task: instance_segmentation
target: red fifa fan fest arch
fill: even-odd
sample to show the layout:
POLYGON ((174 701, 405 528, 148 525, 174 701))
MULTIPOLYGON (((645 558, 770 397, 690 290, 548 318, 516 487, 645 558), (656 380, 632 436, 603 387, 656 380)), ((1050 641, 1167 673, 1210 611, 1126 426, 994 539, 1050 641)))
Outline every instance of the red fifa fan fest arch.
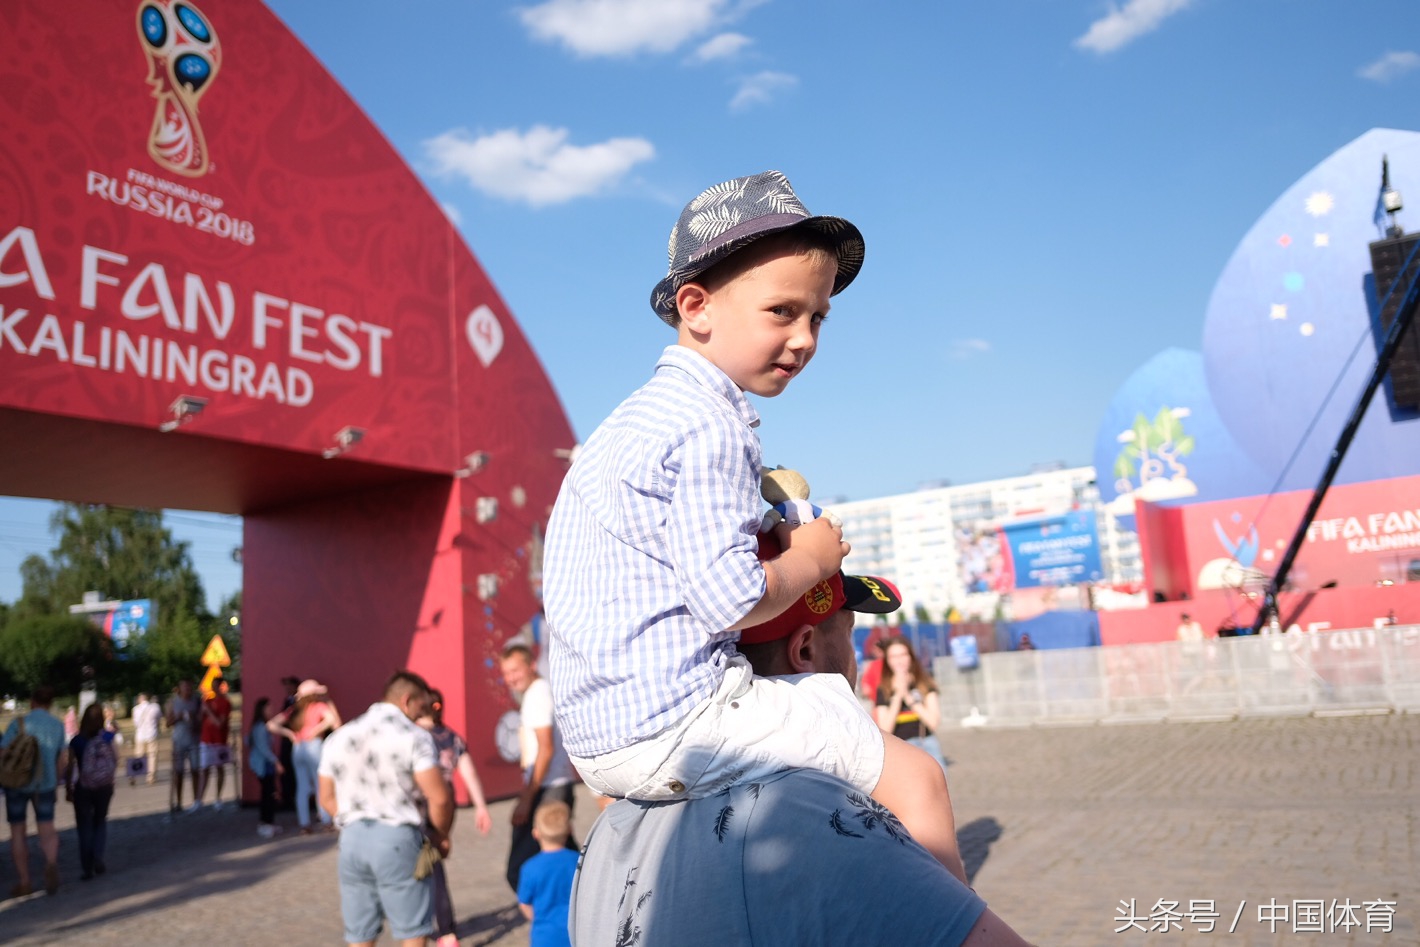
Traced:
POLYGON ((60 10, 43 0, 18 0, 0 10, 0 380, 0 494, 240 513, 244 524, 244 693, 279 698, 284 674, 322 679, 350 717, 375 700, 392 669, 410 666, 445 691, 450 722, 464 733, 493 793, 512 792, 519 777, 494 751, 495 721, 511 704, 497 670, 497 653, 539 610, 540 534, 575 439, 548 377, 484 272, 420 182, 330 75, 264 6, 245 0, 122 0, 60 10))

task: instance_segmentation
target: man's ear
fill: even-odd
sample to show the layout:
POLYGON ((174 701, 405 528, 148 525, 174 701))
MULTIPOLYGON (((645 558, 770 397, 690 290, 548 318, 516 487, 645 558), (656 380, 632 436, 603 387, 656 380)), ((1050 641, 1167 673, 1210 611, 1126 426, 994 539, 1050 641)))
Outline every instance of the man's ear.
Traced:
POLYGON ((709 321, 711 294, 704 286, 695 282, 687 282, 678 289, 675 298, 682 326, 698 336, 708 334, 710 326, 709 321))
POLYGON ((817 672, 815 647, 817 643, 815 634, 816 627, 808 624, 802 624, 790 633, 785 642, 785 655, 790 668, 790 674, 812 673, 817 672))

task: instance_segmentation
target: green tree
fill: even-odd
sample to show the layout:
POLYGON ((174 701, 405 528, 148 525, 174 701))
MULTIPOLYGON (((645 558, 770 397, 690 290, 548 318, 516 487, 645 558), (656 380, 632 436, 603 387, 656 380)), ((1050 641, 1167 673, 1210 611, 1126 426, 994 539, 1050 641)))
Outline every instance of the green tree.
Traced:
POLYGON ((111 664, 113 656, 107 637, 85 618, 65 615, 34 615, 13 619, 0 632, 0 661, 14 688, 25 694, 40 684, 51 685, 61 692, 77 691, 83 679, 85 666, 101 676, 111 664))
POLYGON ((185 677, 195 682, 201 678, 204 670, 198 662, 211 636, 213 625, 188 612, 181 612, 159 622, 135 645, 131 659, 135 662, 133 687, 162 695, 166 694, 177 681, 185 677))
POLYGON ((224 600, 217 611, 216 622, 217 633, 221 636, 232 662, 231 666, 223 671, 226 678, 239 680, 241 676, 242 627, 241 622, 242 592, 237 590, 224 600))
POLYGON ((81 602, 85 591, 96 590, 107 600, 151 599, 160 623, 168 616, 185 612, 209 622, 201 581, 192 563, 188 543, 174 540, 169 530, 162 525, 162 512, 101 505, 64 504, 51 518, 51 528, 60 538, 47 560, 31 555, 20 565, 24 591, 15 608, 17 615, 67 614, 69 605, 81 602))
POLYGON ((82 601, 85 591, 97 591, 104 600, 150 599, 154 607, 154 623, 145 635, 126 644, 100 674, 101 692, 149 690, 162 694, 180 677, 201 675, 199 656, 213 633, 222 629, 207 611, 201 581, 191 561, 188 543, 176 541, 163 525, 161 512, 100 505, 64 504, 50 520, 59 540, 48 557, 30 556, 21 565, 23 591, 10 616, 10 622, 48 616, 68 616, 68 606, 82 601))

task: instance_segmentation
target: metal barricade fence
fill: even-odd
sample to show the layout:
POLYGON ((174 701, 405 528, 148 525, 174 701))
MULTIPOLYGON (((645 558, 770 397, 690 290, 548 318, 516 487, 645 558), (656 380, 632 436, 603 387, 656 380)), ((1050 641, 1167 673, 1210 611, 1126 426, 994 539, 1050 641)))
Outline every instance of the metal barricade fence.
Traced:
POLYGON ((1293 715, 1363 712, 1420 712, 1420 625, 1390 626, 1178 642, 983 654, 978 670, 958 671, 950 657, 938 657, 932 665, 941 693, 943 727, 959 726, 963 720, 1002 726, 1174 719, 1228 719, 1240 716, 1293 715))

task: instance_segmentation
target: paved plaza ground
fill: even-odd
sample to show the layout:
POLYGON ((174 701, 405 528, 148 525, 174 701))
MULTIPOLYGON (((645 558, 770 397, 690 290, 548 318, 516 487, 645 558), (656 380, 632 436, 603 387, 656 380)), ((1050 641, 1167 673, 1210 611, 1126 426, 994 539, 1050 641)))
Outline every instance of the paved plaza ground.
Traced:
MULTIPOLYGON (((1420 715, 1388 715, 946 732, 943 738, 963 850, 975 887, 1000 914, 1036 944, 1084 947, 1105 944, 1271 945, 1275 944, 1420 945, 1420 715), (1334 905, 1350 899, 1359 927, 1337 932, 1334 905), (1365 930, 1393 911, 1390 934, 1365 930), (1218 915, 1210 934, 1204 928, 1206 900, 1218 915), (1172 923, 1163 902, 1178 902, 1172 923), (1258 921, 1259 909, 1279 922, 1258 921), (1164 924, 1168 932, 1139 930, 1164 924)), ((79 883, 71 807, 60 804, 64 882, 58 895, 0 902, 0 943, 18 945, 81 944, 90 947, 154 945, 335 945, 342 942, 335 874, 336 836, 257 838, 253 809, 186 815, 165 823, 167 784, 118 788, 110 825, 109 874, 79 883)), ((502 878, 510 802, 494 805, 495 832, 481 838, 461 812, 449 868, 463 945, 527 945, 528 931, 502 878)), ((887 923, 912 905, 863 904, 887 923)), ((596 812, 586 795, 578 801, 578 827, 583 835, 596 812)), ((14 877, 8 858, 0 857, 0 887, 7 891, 14 877)))

